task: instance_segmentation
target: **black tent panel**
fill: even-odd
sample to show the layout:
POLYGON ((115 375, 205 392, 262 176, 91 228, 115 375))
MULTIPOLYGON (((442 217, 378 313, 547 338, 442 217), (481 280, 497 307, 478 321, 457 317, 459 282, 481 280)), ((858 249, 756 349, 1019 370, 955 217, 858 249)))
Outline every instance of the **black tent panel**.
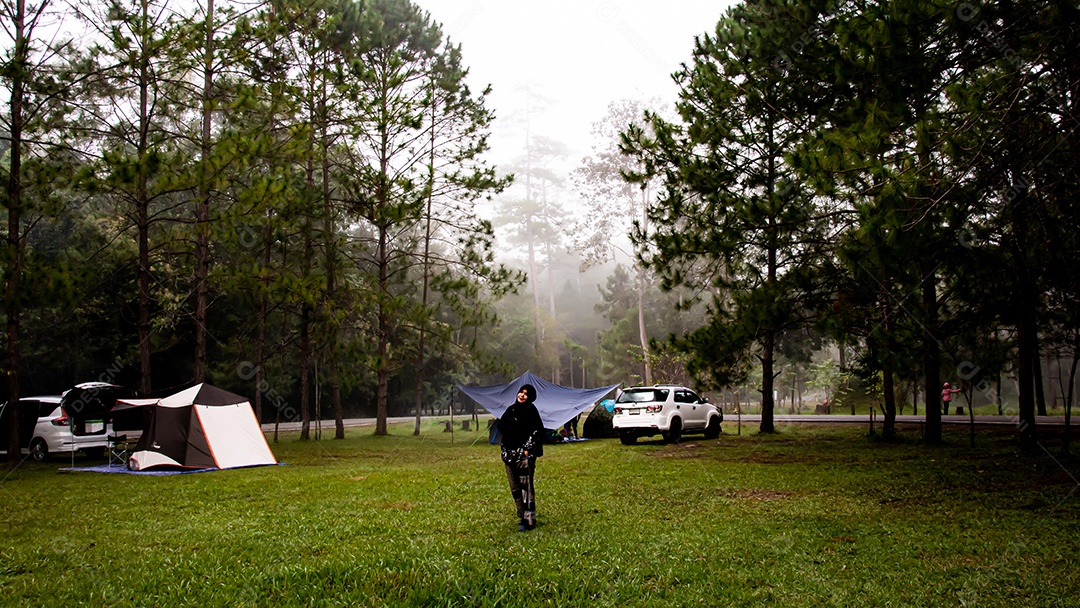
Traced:
POLYGON ((194 402, 199 405, 214 406, 235 405, 235 404, 247 402, 247 398, 235 394, 204 383, 199 390, 194 402))
POLYGON ((193 415, 194 407, 168 408, 155 407, 152 411, 150 422, 147 429, 140 438, 134 452, 150 451, 162 454, 184 466, 187 450, 190 422, 193 415))
POLYGON ((217 467, 200 421, 195 407, 185 408, 189 413, 190 434, 187 441, 186 454, 182 461, 187 467, 204 468, 217 467))

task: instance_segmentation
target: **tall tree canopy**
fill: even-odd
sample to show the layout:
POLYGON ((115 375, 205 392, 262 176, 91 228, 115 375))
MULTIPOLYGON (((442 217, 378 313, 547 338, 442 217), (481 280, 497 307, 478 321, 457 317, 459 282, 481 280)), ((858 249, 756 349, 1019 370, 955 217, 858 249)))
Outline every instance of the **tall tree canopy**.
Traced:
POLYGON ((838 2, 753 0, 731 8, 712 33, 697 40, 693 61, 675 75, 680 91, 677 122, 650 116, 646 129, 630 124, 623 134, 624 149, 645 164, 630 180, 661 177, 666 187, 650 207, 651 233, 636 236, 657 250, 643 260, 661 273, 667 286, 696 286, 711 297, 709 324, 678 342, 688 352, 690 369, 704 382, 724 385, 755 354, 762 369, 763 431, 771 430, 774 350, 779 336, 812 323, 829 330, 838 343, 858 346, 862 365, 882 380, 887 435, 892 433, 897 382, 920 378, 927 403, 926 440, 941 440, 941 380, 955 377, 971 386, 1004 368, 994 343, 1010 344, 1019 394, 1015 420, 1026 444, 1035 437, 1035 413, 1042 403, 1041 340, 1062 341, 1057 326, 1076 327, 1076 318, 1057 304, 1072 275, 1056 264, 1075 251, 1073 200, 1076 180, 1077 7, 1068 3, 1035 1, 985 5, 932 2, 838 2), (981 355, 967 344, 992 345, 981 355))
MULTIPOLYGON (((467 361, 485 362, 461 328, 496 322, 490 303, 515 288, 522 278, 494 262, 491 227, 477 216, 475 205, 507 184, 482 158, 492 117, 484 102, 488 92, 469 89, 462 47, 452 44, 428 14, 407 0, 177 4, 153 1, 76 4, 52 14, 63 25, 86 30, 84 39, 36 45, 30 37, 47 2, 25 13, 22 1, 5 4, 5 30, 15 34, 3 75, 11 106, 5 270, 10 382, 19 380, 19 304, 32 292, 22 285, 32 257, 28 242, 50 251, 50 264, 69 295, 50 299, 34 315, 35 351, 101 315, 94 347, 110 354, 91 376, 136 386, 147 395, 203 379, 240 391, 253 390, 260 418, 267 403, 274 418, 309 421, 322 385, 329 387, 341 437, 342 389, 361 407, 374 406, 385 434, 391 381, 424 383, 420 367, 446 385, 467 361), (28 187, 47 164, 53 167, 47 197, 28 187), (97 290, 122 296, 105 305, 97 290), (97 247, 68 259, 63 251, 97 247), (58 218, 41 223, 38 208, 58 218), (39 161, 20 163, 27 150, 39 161), (21 145, 32 132, 33 150, 21 145), (377 399, 366 400, 369 382, 377 399)), ((53 391, 66 388, 38 378, 32 388, 53 391)))
POLYGON ((665 287, 685 286, 711 297, 707 325, 681 338, 678 344, 688 353, 690 370, 713 387, 724 386, 741 373, 746 354, 754 352, 763 369, 761 430, 772 432, 776 348, 780 336, 807 323, 817 290, 815 272, 821 261, 824 224, 814 196, 796 180, 794 169, 785 159, 808 129, 809 119, 792 114, 779 94, 784 74, 775 70, 769 56, 761 54, 763 33, 751 26, 766 27, 770 16, 750 5, 734 7, 711 35, 703 35, 696 42, 693 61, 674 76, 682 88, 677 106, 680 124, 649 113, 648 130, 632 125, 624 136, 624 149, 639 158, 644 170, 629 173, 638 182, 658 175, 664 188, 648 208, 649 232, 639 223, 635 238, 650 247, 641 249, 644 262, 661 276, 665 287))

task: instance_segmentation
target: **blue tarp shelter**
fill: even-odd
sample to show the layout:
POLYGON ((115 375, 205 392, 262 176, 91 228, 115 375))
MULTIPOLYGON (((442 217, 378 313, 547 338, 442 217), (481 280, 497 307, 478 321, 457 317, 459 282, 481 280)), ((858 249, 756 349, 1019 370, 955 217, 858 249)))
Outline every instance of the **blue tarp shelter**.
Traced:
POLYGON ((546 429, 557 429, 619 386, 615 385, 597 388, 572 388, 552 383, 534 375, 529 371, 516 379, 505 384, 489 386, 472 386, 456 385, 460 390, 497 418, 501 418, 503 414, 515 400, 520 387, 525 384, 532 384, 537 392, 536 405, 546 429))

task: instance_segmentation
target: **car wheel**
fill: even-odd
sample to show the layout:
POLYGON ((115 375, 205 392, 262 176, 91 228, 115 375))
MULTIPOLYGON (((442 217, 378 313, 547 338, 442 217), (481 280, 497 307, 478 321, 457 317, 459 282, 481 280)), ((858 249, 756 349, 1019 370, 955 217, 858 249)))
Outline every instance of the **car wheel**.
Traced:
POLYGON ((721 425, 719 416, 714 416, 709 421, 705 429, 704 434, 704 439, 714 439, 718 438, 721 432, 721 425))
POLYGON ((671 443, 678 443, 682 436, 682 426, 681 419, 677 418, 672 418, 670 425, 669 430, 662 434, 665 440, 671 443))
POLYGON ((637 439, 637 435, 635 433, 628 431, 620 431, 619 436, 620 440, 623 445, 632 445, 636 444, 637 439))
POLYGON ((36 439, 31 445, 29 455, 33 460, 40 462, 44 462, 48 461, 50 456, 48 447, 45 441, 41 439, 36 439))

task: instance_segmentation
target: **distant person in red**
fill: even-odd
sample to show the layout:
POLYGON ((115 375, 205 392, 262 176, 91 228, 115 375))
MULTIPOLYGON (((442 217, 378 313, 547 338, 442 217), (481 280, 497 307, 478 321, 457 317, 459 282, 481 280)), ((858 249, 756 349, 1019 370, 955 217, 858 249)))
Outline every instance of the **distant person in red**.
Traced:
POLYGON ((949 407, 951 402, 952 394, 961 392, 960 389, 951 389, 949 383, 945 381, 941 396, 943 407, 944 415, 949 415, 949 407))
POLYGON ((524 384, 517 394, 515 402, 504 412, 498 423, 498 428, 501 435, 501 456, 505 465, 511 493, 517 509, 520 531, 532 530, 536 525, 536 509, 534 489, 534 479, 536 458, 542 455, 543 423, 534 402, 536 398, 536 389, 530 384, 524 384))

